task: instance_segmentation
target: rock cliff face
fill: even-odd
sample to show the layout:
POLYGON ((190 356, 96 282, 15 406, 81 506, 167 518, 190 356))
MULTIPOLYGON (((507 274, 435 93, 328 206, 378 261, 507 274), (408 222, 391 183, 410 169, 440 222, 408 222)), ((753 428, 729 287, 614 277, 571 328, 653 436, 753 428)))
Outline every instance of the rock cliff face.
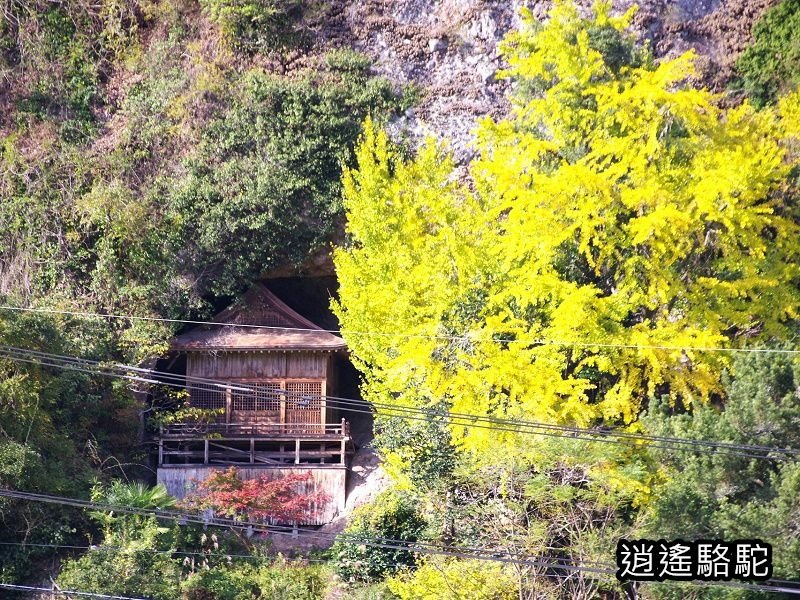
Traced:
MULTIPOLYGON (((502 64, 497 45, 507 32, 519 24, 519 8, 525 6, 541 19, 545 19, 551 2, 539 0, 332 0, 322 12, 308 17, 308 27, 315 32, 315 44, 319 50, 346 45, 359 49, 374 58, 376 71, 399 84, 414 83, 420 90, 420 102, 395 125, 406 129, 415 135, 433 134, 450 140, 458 159, 464 163, 472 155, 469 146, 470 131, 476 118, 484 115, 499 116, 509 108, 506 99, 507 83, 494 77, 502 64)), ((693 48, 699 55, 698 64, 701 82, 718 91, 724 90, 733 75, 732 64, 750 40, 752 25, 775 0, 640 0, 634 27, 639 36, 650 43, 656 57, 674 56, 693 48)), ((632 0, 612 0, 614 10, 624 11, 633 4, 632 0)), ((581 6, 589 10, 592 0, 581 0, 581 6)))
MULTIPOLYGON (((309 53, 296 55, 296 66, 308 66, 331 48, 350 47, 365 53, 373 59, 375 72, 400 85, 414 84, 419 94, 419 102, 389 126, 398 134, 418 139, 431 135, 447 140, 458 162, 464 166, 474 154, 470 144, 476 119, 484 116, 499 117, 509 110, 508 82, 496 77, 496 72, 504 66, 499 50, 499 43, 509 31, 520 25, 519 9, 525 7, 541 20, 546 19, 553 0, 328 0, 320 11, 306 15, 304 27, 312 33, 313 47, 309 53)), ((633 30, 644 43, 648 43, 656 57, 673 57, 690 50, 697 53, 698 83, 723 93, 734 76, 733 66, 739 55, 750 42, 752 26, 768 8, 781 0, 612 0, 612 8, 621 14, 635 4, 639 6, 633 22, 633 30)), ((333 267, 329 248, 322 248, 299 269, 292 267, 270 273, 269 277, 304 275, 333 275, 333 267)), ((577 0, 582 9, 589 13, 594 0, 577 0)))

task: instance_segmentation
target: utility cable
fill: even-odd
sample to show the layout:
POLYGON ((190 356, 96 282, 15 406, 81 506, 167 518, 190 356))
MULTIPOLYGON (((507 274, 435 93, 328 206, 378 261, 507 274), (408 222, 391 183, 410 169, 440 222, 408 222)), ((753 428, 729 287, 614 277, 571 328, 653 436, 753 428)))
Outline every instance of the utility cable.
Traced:
MULTIPOLYGON (((515 433, 523 433, 576 440, 615 443, 646 442, 650 447, 668 450, 683 450, 689 448, 694 451, 711 450, 715 454, 736 454, 744 457, 777 459, 779 457, 759 455, 753 452, 764 452, 792 457, 800 455, 800 450, 759 445, 699 440, 557 425, 533 421, 517 420, 455 412, 447 412, 366 401, 358 399, 321 395, 331 407, 354 413, 376 414, 413 420, 430 421, 436 418, 443 418, 455 426, 490 429, 515 433)), ((230 387, 234 392, 263 397, 266 393, 247 384, 207 378, 188 376, 118 364, 108 365, 100 362, 7 346, 0 346, 0 355, 15 361, 79 371, 87 374, 117 377, 130 381, 183 389, 192 384, 211 385, 224 389, 230 387), (126 374, 121 371, 145 373, 147 377, 126 374)), ((276 396, 307 398, 308 394, 295 393, 282 390, 270 393, 276 396)))
MULTIPOLYGON (((326 535, 335 539, 342 539, 367 546, 405 551, 422 554, 436 554, 458 558, 473 559, 508 563, 539 567, 559 571, 591 573, 597 575, 614 576, 616 570, 550 562, 544 557, 522 557, 499 550, 482 549, 482 554, 472 554, 455 551, 449 552, 445 548, 460 548, 396 540, 387 540, 379 537, 349 536, 331 533, 326 535), (400 542, 400 544, 381 543, 374 540, 382 540, 400 542)), ((276 531, 271 526, 228 520, 210 519, 206 520, 192 519, 187 515, 170 511, 121 506, 111 506, 69 498, 0 489, 0 496, 108 511, 109 510, 173 520, 180 525, 190 522, 198 522, 208 526, 229 527, 243 529, 256 533, 273 533, 292 535, 289 531, 276 531)), ((793 588, 764 584, 751 584, 731 582, 690 582, 685 583, 704 586, 719 585, 757 591, 777 592, 800 595, 800 588, 793 588)), ((800 583, 791 581, 780 580, 780 584, 800 583)), ((114 600, 144 600, 119 597, 114 600)), ((321 532, 309 532, 318 536, 321 532)))
POLYGON ((30 586, 0 583, 0 589, 5 589, 20 592, 46 592, 51 594, 66 595, 72 595, 93 598, 98 598, 106 600, 151 600, 146 598, 104 594, 100 593, 70 590, 64 590, 47 588, 30 586))
POLYGON ((441 545, 427 542, 411 541, 354 534, 323 532, 306 529, 235 520, 236 519, 206 518, 171 510, 151 509, 114 505, 108 505, 71 498, 4 489, 0 488, 0 497, 4 497, 94 510, 148 516, 175 521, 180 525, 191 523, 209 526, 238 529, 250 532, 297 537, 310 536, 344 541, 372 547, 424 554, 435 554, 460 558, 483 560, 544 567, 557 570, 572 571, 582 571, 613 575, 613 570, 590 566, 580 566, 566 562, 565 558, 548 556, 534 557, 521 556, 502 550, 441 545))
MULTIPOLYGON (((5 305, 0 305, 0 310, 19 312, 28 312, 90 318, 118 319, 134 321, 144 321, 203 326, 220 326, 280 331, 309 332, 324 332, 345 336, 369 336, 394 337, 410 339, 457 340, 469 339, 469 333, 458 335, 417 334, 394 332, 360 331, 355 330, 287 327, 212 321, 177 319, 79 311, 72 311, 5 305)), ((800 349, 756 348, 737 348, 727 347, 655 344, 631 344, 594 341, 560 340, 544 338, 511 338, 493 337, 492 341, 500 343, 510 343, 534 346, 554 346, 584 348, 625 349, 671 351, 776 354, 800 355, 800 349)))
MULTIPOLYGON (((648 447, 666 450, 678 450, 717 455, 727 455, 758 459, 783 460, 783 456, 770 456, 737 450, 738 448, 789 455, 798 454, 798 450, 764 446, 749 446, 701 440, 690 440, 683 438, 661 438, 668 443, 651 442, 645 434, 617 434, 611 431, 574 428, 531 422, 507 421, 511 426, 487 424, 478 421, 497 422, 493 419, 474 415, 445 414, 441 412, 355 400, 340 401, 335 397, 321 396, 330 406, 350 413, 376 415, 426 422, 439 418, 447 421, 453 426, 482 429, 582 441, 629 445, 636 441, 648 442, 648 447), (374 407, 381 410, 353 408, 352 403, 367 407, 374 407), (551 432, 547 429, 555 429, 566 433, 551 432), (614 439, 618 436, 632 439, 614 439)), ((20 362, 65 369, 96 376, 116 377, 136 382, 154 383, 153 380, 111 372, 100 372, 57 363, 50 363, 37 359, 26 359, 0 353, 1 357, 20 362)), ((157 384, 182 390, 186 388, 185 384, 161 381, 157 384)), ((276 394, 305 399, 309 395, 284 391, 276 394)), ((246 391, 255 396, 264 392, 234 387, 237 391, 246 391)), ((222 383, 215 384, 222 388, 229 387, 222 383)))

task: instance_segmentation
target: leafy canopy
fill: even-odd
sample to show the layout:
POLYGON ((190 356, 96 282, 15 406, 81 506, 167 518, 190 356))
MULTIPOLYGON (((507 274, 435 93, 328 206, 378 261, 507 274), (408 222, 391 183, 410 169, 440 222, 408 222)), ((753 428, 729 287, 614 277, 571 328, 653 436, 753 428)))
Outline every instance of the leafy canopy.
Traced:
MULTIPOLYGON (((669 478, 658 490, 646 512, 648 534, 666 538, 727 539, 757 538, 773 544, 775 577, 788 577, 797 573, 800 566, 800 524, 795 517, 800 509, 800 465, 790 460, 771 460, 725 453, 691 452, 681 453, 654 451, 669 478)), ((698 409, 691 415, 670 416, 668 408, 661 403, 653 403, 643 421, 652 434, 694 440, 724 440, 730 443, 785 448, 800 448, 800 395, 798 391, 800 365, 785 355, 761 355, 738 356, 733 365, 734 379, 726 378, 727 401, 723 412, 710 405, 698 409)))
POLYGON ((333 563, 337 572, 343 581, 350 583, 374 581, 407 567, 413 567, 417 561, 414 553, 402 549, 368 546, 362 543, 377 539, 391 540, 413 543, 421 538, 426 524, 416 507, 411 496, 389 489, 380 494, 369 504, 363 506, 356 510, 345 531, 347 538, 338 540, 331 549, 333 563))
POLYGON ((781 94, 800 84, 800 0, 785 0, 769 9, 755 25, 753 29, 754 41, 740 56, 736 64, 743 87, 756 106, 772 105, 781 94))
MULTIPOLYGON (((757 112, 748 103, 729 109, 718 107, 716 96, 685 84, 694 71, 691 53, 656 65, 644 55, 624 66, 590 32, 611 29, 618 33, 616 48, 630 40, 624 32, 633 13, 612 18, 608 2, 597 4, 592 19, 582 19, 573 5, 558 1, 544 27, 527 14, 522 30, 509 36, 503 47, 510 67, 505 74, 521 84, 509 119, 480 121, 477 131, 478 158, 470 166, 471 185, 460 184, 447 153, 431 140, 407 161, 368 120, 357 156, 359 168, 346 171, 343 183, 349 242, 334 255, 342 291, 335 308, 345 331, 401 332, 409 336, 349 336, 348 344, 365 377, 364 392, 369 399, 421 406, 448 404, 453 410, 585 425, 600 421, 630 423, 636 419, 645 398, 657 392, 690 405, 721 391, 720 375, 728 359, 724 353, 682 352, 681 347, 718 347, 783 335, 798 312, 798 231, 791 174, 797 163, 797 96, 789 97, 776 108, 757 112)), ((515 436, 492 430, 454 431, 454 442, 468 449, 501 448, 515 436)))

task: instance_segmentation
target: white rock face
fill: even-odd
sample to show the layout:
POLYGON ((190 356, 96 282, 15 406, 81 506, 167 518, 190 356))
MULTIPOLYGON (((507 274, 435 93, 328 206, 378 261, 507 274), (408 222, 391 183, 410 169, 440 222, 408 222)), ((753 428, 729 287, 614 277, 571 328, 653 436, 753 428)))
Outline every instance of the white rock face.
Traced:
MULTIPOLYGON (((391 131, 416 140, 430 134, 449 140, 458 162, 464 163, 473 155, 470 146, 475 119, 484 116, 500 117, 508 111, 508 82, 495 76, 503 66, 498 44, 508 32, 519 25, 519 9, 525 5, 539 19, 545 19, 551 3, 541 0, 331 0, 331 12, 320 25, 319 40, 322 46, 354 46, 369 55, 375 62, 374 70, 400 86, 412 83, 420 90, 421 100, 415 108, 392 124, 391 131)), ((694 46, 710 59, 709 72, 718 72, 713 63, 730 52, 720 52, 725 37, 732 35, 728 29, 716 34, 715 22, 735 21, 748 36, 752 22, 766 6, 778 0, 612 0, 615 12, 625 12, 633 3, 640 6, 633 28, 642 37, 651 39, 656 55, 676 55, 694 46)), ((587 14, 594 0, 578 0, 587 14)))

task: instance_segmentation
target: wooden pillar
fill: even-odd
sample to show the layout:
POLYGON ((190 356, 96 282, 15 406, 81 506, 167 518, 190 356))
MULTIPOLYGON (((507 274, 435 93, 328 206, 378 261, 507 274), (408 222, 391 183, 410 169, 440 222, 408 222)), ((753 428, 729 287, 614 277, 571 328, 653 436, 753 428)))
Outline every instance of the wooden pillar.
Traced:
POLYGON ((250 463, 253 464, 255 463, 255 442, 254 438, 250 438, 250 463))
POLYGON ((163 449, 163 440, 159 440, 159 448, 158 461, 158 465, 159 467, 163 465, 163 460, 164 456, 163 449))
POLYGON ((281 389, 284 393, 280 393, 280 421, 279 430, 282 434, 285 430, 286 416, 286 407, 287 397, 285 393, 286 387, 286 383, 285 380, 281 382, 281 389))
POLYGON ((326 411, 327 379, 323 379, 321 383, 320 412, 320 433, 325 433, 327 420, 326 411))
POLYGON ((325 464, 325 458, 326 458, 324 453, 327 448, 325 443, 324 442, 320 444, 320 452, 322 453, 320 457, 320 462, 321 464, 325 464))
POLYGON ((340 452, 341 450, 340 459, 340 464, 345 466, 346 462, 346 438, 343 436, 341 440, 341 445, 340 452))
POLYGON ((295 464, 300 464, 300 440, 298 437, 295 441, 295 464))
POLYGON ((232 391, 229 387, 225 387, 225 421, 226 425, 231 424, 232 402, 232 391))
POLYGON ((205 438, 204 443, 204 464, 207 465, 209 464, 209 440, 205 438))

